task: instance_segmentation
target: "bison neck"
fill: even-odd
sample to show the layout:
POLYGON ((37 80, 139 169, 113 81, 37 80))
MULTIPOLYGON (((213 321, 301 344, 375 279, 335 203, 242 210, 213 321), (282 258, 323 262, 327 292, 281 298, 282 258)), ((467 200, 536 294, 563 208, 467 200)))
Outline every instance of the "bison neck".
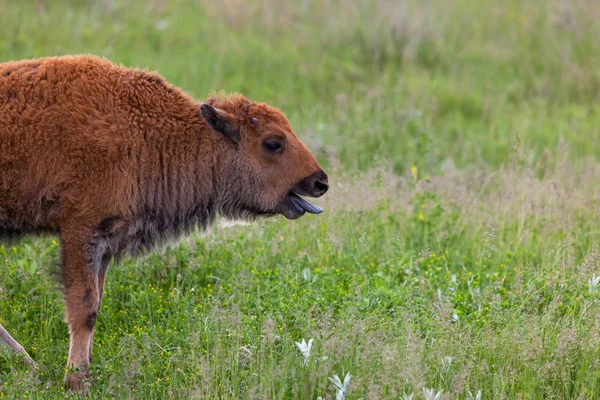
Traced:
POLYGON ((183 133, 162 135, 148 143, 147 154, 144 155, 138 182, 136 208, 133 218, 125 223, 126 237, 118 252, 136 253, 153 247, 161 242, 174 240, 183 235, 191 233, 196 228, 204 229, 214 221, 218 210, 215 186, 215 160, 212 142, 209 137, 198 137, 197 131, 187 135, 183 133))

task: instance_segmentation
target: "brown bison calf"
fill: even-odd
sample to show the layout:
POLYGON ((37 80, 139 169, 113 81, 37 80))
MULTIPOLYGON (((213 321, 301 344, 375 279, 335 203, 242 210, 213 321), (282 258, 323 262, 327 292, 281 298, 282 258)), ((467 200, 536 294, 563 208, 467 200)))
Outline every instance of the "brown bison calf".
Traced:
MULTIPOLYGON (((277 109, 236 96, 218 96, 201 104, 156 74, 117 66, 104 59, 88 56, 66 56, 0 64, 0 242, 30 233, 51 233, 59 235, 61 244, 61 272, 70 338, 66 383, 70 389, 82 390, 89 373, 93 331, 102 297, 106 272, 111 258, 124 253, 135 255, 159 242, 192 231, 195 227, 206 228, 219 214, 227 218, 250 219, 281 214, 290 219, 323 211, 299 196, 321 197, 328 189, 327 176, 309 151, 295 136, 288 121, 277 109)), ((0 339, 18 352, 27 354, 0 325, 0 339)))

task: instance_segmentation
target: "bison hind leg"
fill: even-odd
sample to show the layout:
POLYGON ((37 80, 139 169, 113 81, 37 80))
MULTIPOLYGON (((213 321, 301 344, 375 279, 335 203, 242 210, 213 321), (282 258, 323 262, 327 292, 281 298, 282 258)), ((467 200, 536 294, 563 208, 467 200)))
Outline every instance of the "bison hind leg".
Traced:
POLYGON ((23 356, 23 361, 27 364, 31 366, 34 371, 37 367, 34 361, 20 344, 8 333, 4 327, 0 323, 0 341, 7 347, 15 353, 23 356))

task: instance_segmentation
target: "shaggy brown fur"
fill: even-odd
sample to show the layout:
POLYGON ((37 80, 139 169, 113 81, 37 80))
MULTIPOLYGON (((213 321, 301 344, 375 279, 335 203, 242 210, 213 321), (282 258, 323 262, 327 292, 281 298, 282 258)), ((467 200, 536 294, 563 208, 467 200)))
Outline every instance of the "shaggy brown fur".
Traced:
POLYGON ((240 96, 219 96, 201 104, 156 74, 116 66, 107 60, 89 56, 66 56, 0 64, 0 241, 29 233, 46 232, 58 234, 61 240, 62 272, 67 321, 71 336, 66 383, 71 389, 81 389, 89 371, 93 329, 102 297, 106 271, 111 259, 121 253, 135 254, 159 241, 209 225, 218 213, 230 218, 244 218, 280 214, 292 219, 314 209, 294 194, 320 196, 327 190, 327 177, 309 151, 295 136, 288 121, 279 111, 264 104, 251 102, 240 96))

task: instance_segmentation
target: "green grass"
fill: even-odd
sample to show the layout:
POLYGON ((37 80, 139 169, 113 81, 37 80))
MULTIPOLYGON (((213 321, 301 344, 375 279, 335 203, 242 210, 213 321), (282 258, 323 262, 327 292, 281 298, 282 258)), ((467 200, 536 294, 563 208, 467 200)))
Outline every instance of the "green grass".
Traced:
MULTIPOLYGON (((122 64, 153 69, 201 100, 212 90, 236 91, 280 107, 331 175, 332 189, 320 202, 327 212, 292 222, 278 219, 224 229, 216 227, 148 257, 111 265, 95 336, 92 398, 336 398, 329 376, 352 374, 348 399, 422 397, 423 387, 443 390, 442 398, 467 398, 481 390, 483 398, 600 398, 600 288, 589 284, 600 272, 600 165, 595 156, 600 153, 600 41, 599 13, 593 1, 467 1, 443 2, 339 0, 331 3, 260 1, 250 5, 238 0, 221 2, 195 1, 10 2, 0 0, 0 61, 70 53, 95 53, 122 64), (295 341, 315 339, 306 367, 295 341)), ((35 377, 9 353, 0 348, 0 398, 64 398, 62 382, 69 342, 59 287, 53 276, 60 253, 54 238, 28 239, 14 247, 0 247, 0 321, 40 364, 35 377)))

